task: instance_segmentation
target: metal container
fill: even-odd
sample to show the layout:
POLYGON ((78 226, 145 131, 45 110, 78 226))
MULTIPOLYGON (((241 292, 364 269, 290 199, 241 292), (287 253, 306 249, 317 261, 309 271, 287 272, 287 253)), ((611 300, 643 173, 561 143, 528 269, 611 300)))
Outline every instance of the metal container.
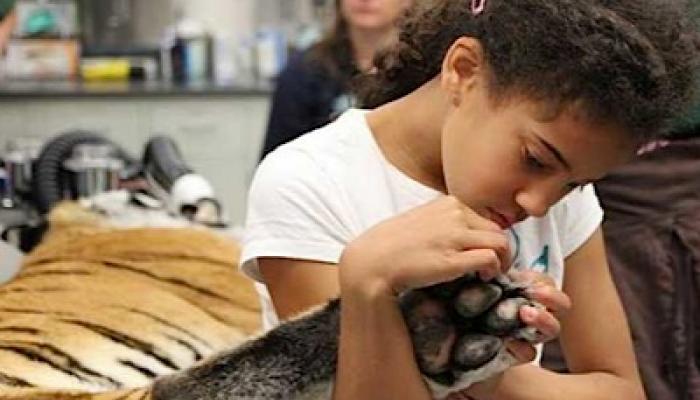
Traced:
POLYGON ((92 51, 159 47, 166 28, 175 21, 174 0, 78 0, 81 21, 83 45, 90 53, 92 51))
POLYGON ((3 158, 7 175, 8 185, 8 189, 13 195, 17 194, 26 194, 30 193, 32 189, 33 169, 33 163, 38 158, 43 142, 41 139, 33 137, 20 137, 9 140, 6 147, 6 152, 3 158))
POLYGON ((6 169, 10 186, 13 193, 26 193, 31 190, 32 168, 32 164, 33 160, 31 156, 24 152, 16 151, 7 154, 5 157, 5 169, 6 169))
POLYGON ((64 167, 73 173, 73 186, 75 193, 78 198, 87 198, 105 192, 118 189, 120 173, 124 167, 124 161, 113 156, 115 151, 112 145, 106 144, 83 144, 75 146, 71 158, 64 162, 64 167))
POLYGON ((5 168, 0 168, 0 208, 10 208, 14 207, 15 203, 14 198, 14 194, 11 189, 10 181, 5 168))

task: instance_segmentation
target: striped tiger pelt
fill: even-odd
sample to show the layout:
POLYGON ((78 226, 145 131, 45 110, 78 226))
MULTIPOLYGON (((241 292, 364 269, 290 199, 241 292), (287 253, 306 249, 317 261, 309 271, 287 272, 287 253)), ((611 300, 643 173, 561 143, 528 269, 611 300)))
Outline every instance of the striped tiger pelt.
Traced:
POLYGON ((60 205, 51 215, 49 231, 38 247, 26 257, 19 273, 12 281, 0 286, 0 399, 149 399, 148 386, 156 377, 184 369, 215 352, 236 346, 259 329, 259 305, 252 283, 237 272, 239 250, 233 240, 205 229, 177 228, 113 229, 104 219, 73 204, 60 205))

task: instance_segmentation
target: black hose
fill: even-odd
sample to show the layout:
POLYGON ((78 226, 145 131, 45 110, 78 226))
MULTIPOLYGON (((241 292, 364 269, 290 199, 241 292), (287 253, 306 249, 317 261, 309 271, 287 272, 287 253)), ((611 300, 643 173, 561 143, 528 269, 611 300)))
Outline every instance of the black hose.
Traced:
POLYGON ((40 213, 47 213, 59 202, 64 199, 64 193, 66 189, 67 172, 63 167, 63 162, 70 157, 75 146, 81 144, 108 144, 114 147, 118 157, 124 159, 126 164, 132 164, 136 161, 119 147, 107 139, 97 134, 86 131, 73 131, 59 135, 44 145, 34 166, 34 177, 32 181, 34 201, 40 213))

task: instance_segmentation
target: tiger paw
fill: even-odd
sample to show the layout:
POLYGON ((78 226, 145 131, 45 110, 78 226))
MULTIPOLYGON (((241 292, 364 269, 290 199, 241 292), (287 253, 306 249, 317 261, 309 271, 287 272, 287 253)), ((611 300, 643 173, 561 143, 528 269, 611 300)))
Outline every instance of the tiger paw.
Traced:
POLYGON ((459 279, 430 287, 406 292, 400 299, 401 309, 412 339, 416 359, 421 372, 425 375, 436 398, 441 398, 449 392, 467 387, 474 383, 489 378, 513 365, 518 361, 506 350, 505 343, 507 339, 520 339, 535 343, 538 338, 537 331, 523 323, 519 316, 519 308, 525 305, 541 307, 526 296, 525 285, 512 282, 506 275, 485 283, 475 276, 466 276, 459 279))

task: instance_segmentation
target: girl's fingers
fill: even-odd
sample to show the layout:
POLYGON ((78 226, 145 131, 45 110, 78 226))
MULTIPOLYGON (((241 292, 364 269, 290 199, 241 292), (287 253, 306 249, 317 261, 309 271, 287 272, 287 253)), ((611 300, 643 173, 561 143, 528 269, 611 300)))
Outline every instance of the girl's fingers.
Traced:
POLYGON ((456 278, 472 272, 477 272, 483 281, 487 281, 496 277, 501 271, 502 263, 497 253, 491 249, 474 249, 455 253, 452 258, 449 264, 454 271, 454 275, 450 278, 456 278))
POLYGON ((484 280, 488 280, 492 279, 500 273, 500 262, 495 252, 489 249, 477 249, 465 251, 455 251, 443 259, 443 261, 435 264, 433 268, 403 269, 396 269, 390 282, 390 286, 398 293, 408 289, 423 287, 450 281, 460 278, 467 274, 476 273, 484 280))
POLYGON ((546 285, 535 285, 525 290, 527 295, 532 299, 540 303, 541 304, 558 318, 562 318, 566 316, 572 305, 571 301, 568 295, 557 289, 552 286, 546 285))
POLYGON ((561 329, 561 325, 554 315, 548 311, 534 307, 528 306, 522 306, 519 311, 520 317, 526 324, 535 328, 539 331, 542 336, 543 341, 548 341, 558 336, 561 329))
POLYGON ((514 281, 527 283, 529 286, 526 290, 527 296, 541 304, 558 318, 564 318, 572 306, 569 296, 557 288, 554 279, 548 275, 538 272, 530 270, 525 270, 521 271, 512 271, 508 274, 514 281))
POLYGON ((463 213, 464 211, 465 221, 470 229, 483 230, 497 232, 503 232, 503 229, 496 223, 480 215, 469 207, 462 205, 463 213))
POLYGON ((505 345, 510 353, 521 363, 527 363, 532 361, 535 359, 537 352, 534 346, 524 341, 518 340, 508 340, 505 345))
POLYGON ((465 393, 461 392, 451 392, 445 400, 473 400, 470 396, 465 393))
POLYGON ((466 230, 459 235, 457 246, 462 250, 489 249, 494 251, 500 262, 500 271, 503 272, 510 266, 510 254, 507 236, 501 232, 496 232, 480 230, 466 230))

